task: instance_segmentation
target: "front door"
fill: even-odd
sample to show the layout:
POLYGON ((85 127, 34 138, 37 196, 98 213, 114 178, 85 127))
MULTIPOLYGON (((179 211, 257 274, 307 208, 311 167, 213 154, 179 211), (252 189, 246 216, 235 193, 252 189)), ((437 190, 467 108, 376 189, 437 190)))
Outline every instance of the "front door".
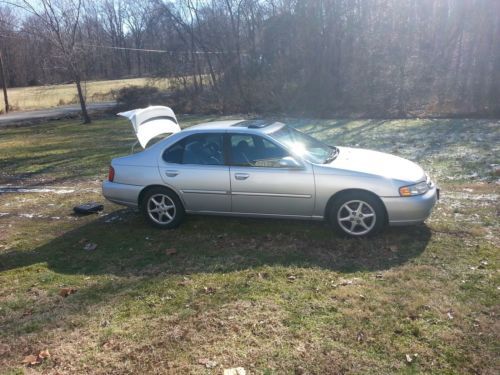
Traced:
POLYGON ((160 162, 160 172, 163 180, 167 185, 172 187, 180 193, 186 210, 192 212, 231 212, 231 206, 229 172, 229 167, 225 165, 223 139, 223 133, 206 133, 191 135, 171 146, 164 152, 160 162))
POLYGON ((284 157, 289 156, 288 152, 268 139, 257 135, 247 134, 228 134, 228 147, 230 154, 230 165, 232 213, 305 217, 312 216, 314 205, 314 179, 311 165, 304 165, 299 168, 289 168, 280 166, 279 161, 284 157))

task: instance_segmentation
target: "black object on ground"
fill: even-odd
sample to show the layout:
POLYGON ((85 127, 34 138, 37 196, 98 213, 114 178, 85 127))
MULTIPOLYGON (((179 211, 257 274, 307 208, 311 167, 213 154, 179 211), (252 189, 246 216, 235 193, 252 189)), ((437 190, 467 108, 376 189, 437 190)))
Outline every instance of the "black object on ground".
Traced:
POLYGON ((87 203, 77 206, 76 205, 73 209, 76 214, 81 214, 83 215, 96 213, 103 210, 104 206, 101 204, 93 202, 89 202, 91 203, 87 203))

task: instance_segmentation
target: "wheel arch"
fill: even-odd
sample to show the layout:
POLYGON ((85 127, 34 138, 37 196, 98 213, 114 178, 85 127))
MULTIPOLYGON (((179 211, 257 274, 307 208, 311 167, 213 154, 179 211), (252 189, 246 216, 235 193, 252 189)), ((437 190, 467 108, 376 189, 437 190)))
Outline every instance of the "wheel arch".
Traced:
POLYGON ((380 202, 385 212, 385 217, 386 225, 388 222, 388 212, 386 207, 384 203, 380 197, 376 194, 371 191, 363 189, 349 188, 351 189, 345 189, 337 192, 330 197, 325 207, 324 216, 326 220, 329 220, 329 213, 336 199, 337 199, 348 193, 358 192, 368 194, 380 202))
POLYGON ((159 184, 152 184, 154 185, 149 185, 143 188, 140 192, 138 196, 138 207, 141 207, 142 202, 144 198, 144 197, 149 190, 156 188, 160 188, 168 190, 169 192, 173 194, 178 198, 182 205, 185 210, 185 204, 183 200, 179 194, 173 189, 167 186, 159 184))

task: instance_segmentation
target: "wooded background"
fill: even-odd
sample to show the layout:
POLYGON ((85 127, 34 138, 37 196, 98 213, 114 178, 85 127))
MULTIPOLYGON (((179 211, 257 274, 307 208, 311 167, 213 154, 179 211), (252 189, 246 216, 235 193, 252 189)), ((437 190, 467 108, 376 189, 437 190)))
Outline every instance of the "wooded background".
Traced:
POLYGON ((40 0, 36 1, 0 1, 0 49, 4 58, 8 87, 130 77, 174 77, 184 95, 199 105, 208 104, 225 112, 238 111, 306 113, 319 115, 402 116, 442 115, 471 116, 500 116, 500 0, 183 0, 171 1, 149 0, 40 0))

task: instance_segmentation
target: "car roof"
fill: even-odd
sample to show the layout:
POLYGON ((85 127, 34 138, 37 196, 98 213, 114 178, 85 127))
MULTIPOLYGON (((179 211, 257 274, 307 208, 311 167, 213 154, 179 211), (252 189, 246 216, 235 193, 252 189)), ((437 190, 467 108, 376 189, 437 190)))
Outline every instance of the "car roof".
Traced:
POLYGON ((251 133, 261 133, 268 134, 286 125, 280 122, 264 120, 260 119, 256 120, 248 120, 240 119, 238 120, 229 120, 208 122, 195 125, 184 129, 183 132, 186 131, 201 132, 206 130, 215 131, 224 131, 251 133))

